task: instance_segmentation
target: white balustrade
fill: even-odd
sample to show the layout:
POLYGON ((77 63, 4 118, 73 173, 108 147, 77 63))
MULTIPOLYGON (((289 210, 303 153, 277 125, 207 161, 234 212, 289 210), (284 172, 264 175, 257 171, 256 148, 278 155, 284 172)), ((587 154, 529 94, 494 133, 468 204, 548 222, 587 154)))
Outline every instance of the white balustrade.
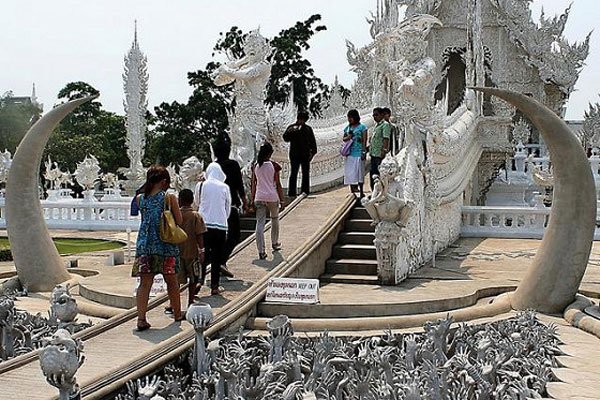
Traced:
MULTIPOLYGON (((49 201, 45 200, 41 201, 41 205, 48 228, 53 229, 61 229, 95 231, 126 231, 128 228, 134 231, 139 230, 140 218, 130 216, 130 202, 112 202, 96 201, 92 202, 81 199, 73 199, 71 200, 49 201)), ((0 199, 0 228, 6 228, 6 216, 4 199, 0 199)))
MULTIPOLYGON (((505 238, 538 239, 542 238, 550 219, 551 208, 531 207, 512 207, 464 206, 462 209, 462 219, 461 236, 465 237, 490 238, 505 238)), ((596 228, 595 240, 600 240, 600 229, 596 228)))

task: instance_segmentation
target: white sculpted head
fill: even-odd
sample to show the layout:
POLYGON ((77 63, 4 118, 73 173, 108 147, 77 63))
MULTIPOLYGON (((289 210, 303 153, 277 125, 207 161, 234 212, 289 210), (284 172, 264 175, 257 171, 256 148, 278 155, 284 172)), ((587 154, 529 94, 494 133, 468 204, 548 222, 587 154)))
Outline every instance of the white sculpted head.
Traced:
POLYGON ((66 287, 58 284, 52 292, 50 303, 51 303, 51 314, 57 318, 60 322, 67 323, 74 321, 78 313, 78 309, 76 301, 70 293, 70 287, 67 283, 66 287))
POLYGON ((179 174, 183 181, 184 186, 188 186, 193 185, 198 181, 204 170, 204 163, 200 161, 197 157, 193 156, 184 160, 179 170, 179 174))
POLYGON ((259 62, 265 60, 271 54, 272 50, 271 46, 269 45, 268 40, 261 35, 259 30, 257 29, 248 33, 244 41, 244 50, 246 57, 248 63, 252 63, 259 62))
POLYGON ((443 26, 440 20, 430 15, 416 15, 401 23, 392 34, 398 38, 398 48, 401 58, 406 60, 411 63, 416 61, 425 57, 426 51, 428 44, 426 39, 433 26, 443 26))
POLYGON ((76 391, 77 385, 75 379, 75 374, 84 361, 83 350, 83 343, 78 339, 73 339, 68 331, 64 329, 58 329, 49 340, 47 344, 41 351, 39 357, 41 369, 48 382, 62 391, 72 392, 76 391))

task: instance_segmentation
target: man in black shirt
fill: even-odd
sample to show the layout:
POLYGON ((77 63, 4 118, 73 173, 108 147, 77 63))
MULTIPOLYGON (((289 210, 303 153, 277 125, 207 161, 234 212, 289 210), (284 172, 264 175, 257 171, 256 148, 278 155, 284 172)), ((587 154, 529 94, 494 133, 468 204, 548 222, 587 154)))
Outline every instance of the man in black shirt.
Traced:
POLYGON ((301 189, 302 193, 309 194, 310 190, 310 163, 317 152, 317 147, 314 133, 311 127, 305 124, 309 118, 308 113, 301 111, 298 114, 296 123, 288 127, 283 135, 284 141, 290 143, 289 155, 291 167, 288 188, 288 196, 293 197, 297 196, 297 180, 300 167, 302 168, 302 180, 301 189))
MULTIPOLYGON (((221 167, 226 176, 225 184, 229 186, 232 200, 231 207, 231 212, 228 221, 228 228, 225 253, 226 260, 228 260, 235 247, 240 243, 241 239, 240 208, 243 206, 243 210, 247 210, 247 200, 240 166, 237 161, 230 159, 231 145, 229 141, 223 139, 219 139, 212 143, 213 152, 217 162, 221 167)), ((233 277, 233 274, 223 265, 220 272, 229 277, 233 277)))

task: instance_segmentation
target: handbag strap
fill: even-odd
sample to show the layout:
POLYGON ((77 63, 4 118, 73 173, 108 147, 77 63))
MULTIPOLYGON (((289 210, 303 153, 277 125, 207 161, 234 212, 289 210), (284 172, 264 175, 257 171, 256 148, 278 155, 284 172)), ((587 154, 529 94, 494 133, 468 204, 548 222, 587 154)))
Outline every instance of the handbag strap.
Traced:
POLYGON ((165 192, 164 203, 164 210, 169 211, 171 211, 171 206, 170 204, 169 197, 168 193, 165 192))

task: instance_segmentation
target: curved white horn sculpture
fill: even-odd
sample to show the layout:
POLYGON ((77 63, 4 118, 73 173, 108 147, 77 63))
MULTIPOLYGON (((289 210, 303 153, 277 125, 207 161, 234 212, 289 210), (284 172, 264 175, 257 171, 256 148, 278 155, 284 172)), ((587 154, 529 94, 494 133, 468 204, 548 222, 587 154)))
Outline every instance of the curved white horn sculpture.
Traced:
POLYGON ((555 182, 553 203, 549 223, 542 242, 533 262, 511 299, 512 309, 521 310, 532 309, 547 313, 561 313, 574 300, 587 266, 594 236, 596 216, 596 196, 594 179, 585 153, 580 143, 564 121, 548 108, 532 98, 511 91, 489 88, 475 88, 475 90, 494 95, 508 102, 523 112, 540 131, 549 150, 555 182))
POLYGON ((98 96, 94 96, 75 100, 58 106, 50 111, 32 126, 20 143, 14 157, 6 185, 6 213, 8 236, 18 276, 23 286, 33 292, 50 291, 58 284, 71 278, 51 238, 46 225, 39 199, 38 180, 42 156, 48 140, 54 129, 60 121, 78 106, 98 96))

